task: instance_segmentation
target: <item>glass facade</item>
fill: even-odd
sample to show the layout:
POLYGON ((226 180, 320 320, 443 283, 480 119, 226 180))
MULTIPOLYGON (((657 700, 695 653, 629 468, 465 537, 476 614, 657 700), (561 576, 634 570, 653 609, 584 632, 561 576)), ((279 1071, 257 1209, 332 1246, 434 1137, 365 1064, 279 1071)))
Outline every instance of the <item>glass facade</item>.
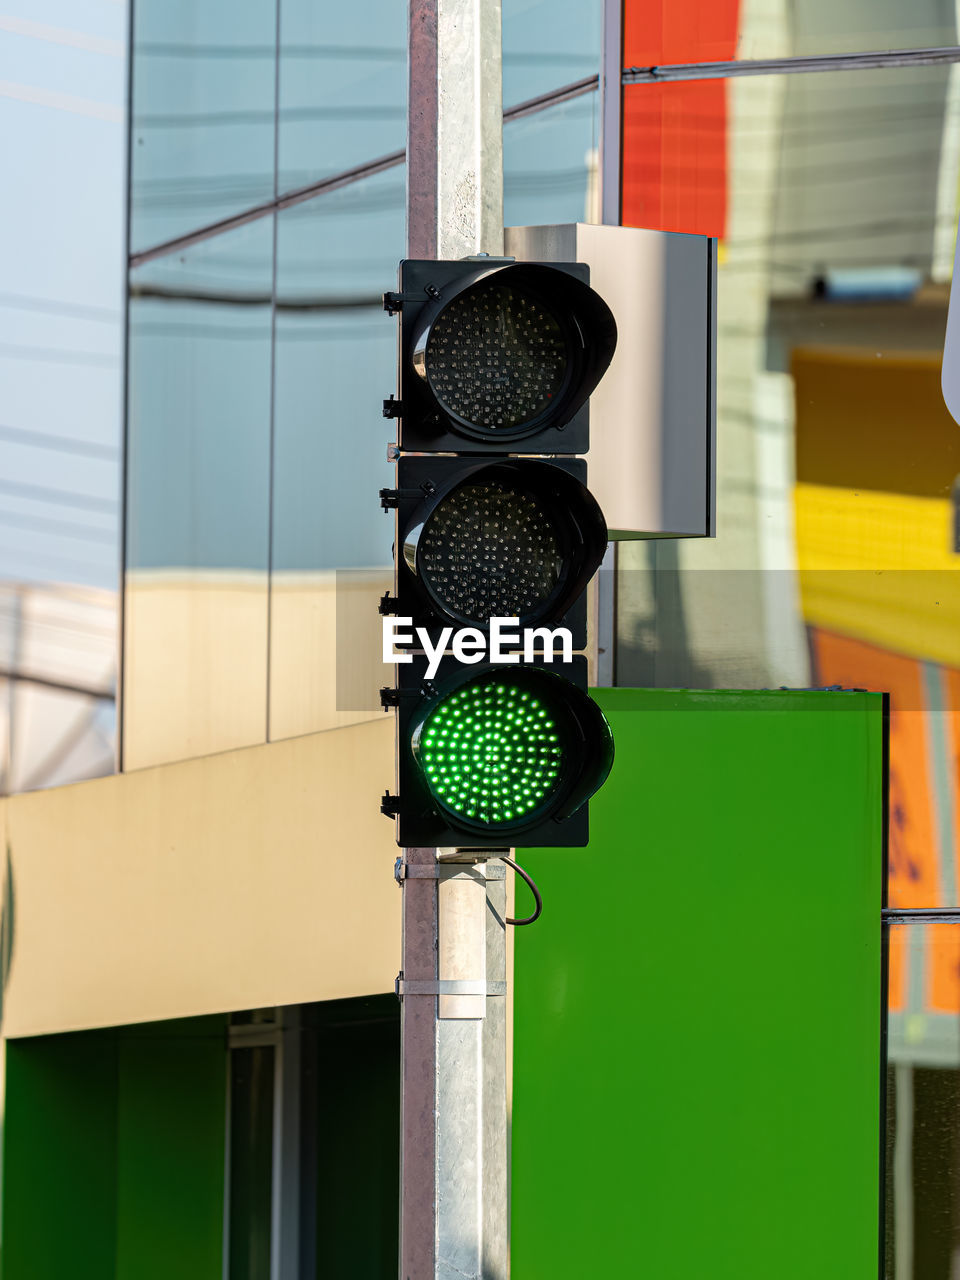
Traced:
POLYGON ((507 108, 599 73, 601 54, 603 19, 603 0, 502 0, 503 80, 503 102, 507 108))
POLYGON ((506 226, 527 226, 557 223, 600 222, 599 143, 599 94, 595 91, 506 123, 504 130, 504 221, 506 226))
POLYGON ((0 380, 4 393, 0 418, 0 796, 108 774, 114 770, 121 481, 121 386, 123 366, 123 182, 126 12, 124 5, 89 5, 68 13, 52 0, 15 0, 6 9, 0 34, 5 69, 0 97, 5 187, 10 194, 0 210, 0 236, 5 247, 0 309, 0 380))
MULTIPOLYGON (((354 635, 390 584, 392 527, 375 496, 392 479, 386 451, 392 435, 378 407, 395 389, 395 327, 382 311, 381 294, 393 286, 405 243, 406 30, 402 6, 379 4, 332 15, 296 0, 258 6, 229 23, 219 5, 162 7, 139 0, 134 19, 126 558, 125 573, 123 766, 134 768, 316 731, 379 716, 380 655, 354 635), (358 387, 367 388, 368 412, 358 414, 358 387), (385 156, 389 165, 370 177, 362 171, 385 156)), ((505 129, 505 220, 510 223, 598 220, 598 92, 551 105, 549 95, 599 71, 601 4, 565 5, 563 23, 546 6, 509 0, 504 7, 505 100, 508 105, 547 93, 542 109, 509 122, 505 129)))
POLYGON ((957 31, 954 5, 940 0, 846 0, 841 4, 831 4, 826 0, 801 0, 789 5, 760 4, 748 5, 741 0, 624 0, 624 64, 626 68, 723 61, 830 55, 853 55, 870 51, 911 50, 954 45, 957 31))

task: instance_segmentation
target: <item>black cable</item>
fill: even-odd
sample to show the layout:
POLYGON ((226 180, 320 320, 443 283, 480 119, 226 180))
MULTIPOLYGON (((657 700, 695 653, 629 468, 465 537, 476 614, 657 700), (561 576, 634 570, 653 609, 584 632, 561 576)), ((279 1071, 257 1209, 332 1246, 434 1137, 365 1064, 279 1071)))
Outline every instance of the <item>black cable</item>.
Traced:
POLYGON ((511 858, 501 854, 499 859, 509 866, 522 878, 532 891, 535 901, 535 909, 532 915, 520 919, 507 917, 506 923, 515 926, 527 925, 536 921, 542 913, 542 898, 537 886, 530 875, 511 858))

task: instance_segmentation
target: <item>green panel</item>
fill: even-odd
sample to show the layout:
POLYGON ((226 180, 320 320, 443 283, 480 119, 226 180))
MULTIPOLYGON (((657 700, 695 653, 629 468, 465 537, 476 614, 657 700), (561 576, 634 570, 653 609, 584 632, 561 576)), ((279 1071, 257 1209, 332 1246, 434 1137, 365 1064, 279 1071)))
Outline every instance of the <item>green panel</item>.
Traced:
POLYGON ((2 1276, 6 1280, 107 1280, 114 1275, 116 1166, 116 1070, 114 1044, 100 1033, 91 1033, 8 1041, 6 1045, 6 1078, 2 1276))
POLYGON ((622 690, 598 692, 616 737, 617 759, 610 779, 591 803, 591 843, 587 850, 535 850, 519 854, 544 891, 544 914, 536 926, 518 931, 516 945, 512 1280, 637 1276, 660 1280, 808 1280, 812 1275, 872 1280, 877 1276, 880 1041, 880 909, 883 714, 881 695, 830 693, 710 693, 622 690))
POLYGON ((226 1020, 217 1016, 124 1030, 119 1039, 117 1280, 221 1280, 226 1090, 226 1020))
POLYGON ((8 1041, 5 1115, 2 1280, 136 1280, 221 1280, 225 1117, 225 1018, 213 1017, 91 1032, 8 1041))

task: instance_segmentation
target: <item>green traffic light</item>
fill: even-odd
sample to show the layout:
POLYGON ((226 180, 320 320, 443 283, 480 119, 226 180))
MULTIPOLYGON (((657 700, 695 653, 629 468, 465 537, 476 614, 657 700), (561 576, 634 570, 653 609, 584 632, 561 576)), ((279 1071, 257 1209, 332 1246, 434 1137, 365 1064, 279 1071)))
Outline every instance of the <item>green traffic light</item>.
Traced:
POLYGON ((559 786, 563 757, 558 720, 536 696, 509 678, 467 685, 441 701, 424 722, 420 740, 420 757, 425 778, 436 798, 453 814, 487 825, 522 821, 551 798, 559 786))

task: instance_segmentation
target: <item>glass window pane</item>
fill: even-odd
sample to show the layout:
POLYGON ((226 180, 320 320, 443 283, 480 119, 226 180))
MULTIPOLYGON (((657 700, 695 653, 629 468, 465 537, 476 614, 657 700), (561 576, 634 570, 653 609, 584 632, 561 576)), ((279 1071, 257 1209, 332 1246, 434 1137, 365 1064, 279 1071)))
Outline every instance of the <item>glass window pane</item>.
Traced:
POLYGON ((281 0, 281 31, 279 101, 279 192, 288 191, 405 147, 406 132, 407 61, 406 52, 406 5, 390 0, 373 0, 360 6, 318 5, 312 0, 281 0))
POLYGON ((572 222, 599 222, 599 175, 598 170, 599 94, 591 92, 561 104, 507 123, 503 132, 504 154, 504 222, 507 227, 572 222))
POLYGON ((230 1049, 229 1242, 229 1280, 267 1280, 271 1272, 271 1244, 275 1052, 272 1046, 230 1049))
POLYGON ((125 615, 125 762, 127 768, 260 742, 265 740, 271 391, 273 220, 266 218, 136 270, 131 280, 127 553, 125 615))
MULTIPOLYGON (((713 540, 620 544, 618 679, 622 684, 716 688, 840 685, 889 691, 891 696, 890 903, 900 907, 960 904, 960 830, 956 759, 960 740, 960 560, 953 534, 953 487, 960 470, 960 433, 944 407, 939 385, 943 337, 957 223, 960 83, 957 68, 750 77, 700 86, 720 90, 712 102, 689 96, 687 85, 652 86, 651 105, 638 107, 648 131, 633 135, 624 182, 644 195, 634 206, 634 222, 719 234, 717 373, 718 382, 717 537, 713 540)), ((638 85, 626 97, 637 102, 649 89, 638 85)))
POLYGON ((304 1006, 301 1112, 302 1141, 314 1182, 302 1174, 301 1261, 302 1275, 324 1280, 349 1276, 351 1280, 394 1280, 397 1271, 400 1182, 400 1019, 396 1001, 375 997, 304 1006))
POLYGON ((393 483, 393 467, 387 463, 387 444, 395 435, 393 424, 380 415, 380 402, 394 392, 396 383, 396 322, 382 310, 382 292, 395 286, 397 266, 404 253, 404 169, 398 168, 288 209, 279 214, 278 233, 273 533, 271 592, 271 738, 314 731, 376 715, 377 691, 384 677, 379 653, 356 648, 356 634, 374 635, 361 619, 376 616, 376 602, 391 583, 393 523, 379 506, 378 490, 393 483), (362 667, 369 695, 338 709, 336 662, 362 667), (336 645, 338 584, 344 609, 351 598, 360 610, 349 644, 336 645), (344 570, 360 570, 347 582, 344 570))
POLYGON ((131 245, 136 252, 270 199, 274 192, 276 53, 276 1, 239 5, 229 0, 162 0, 138 0, 134 7, 133 96, 131 163, 131 245))
POLYGON ((0 207, 0 241, 4 246, 0 329, 0 795, 68 783, 115 771, 115 695, 119 593, 124 275, 121 253, 125 201, 124 136, 126 5, 72 6, 68 17, 45 19, 36 4, 8 11, 3 33, 5 80, 18 82, 3 95, 3 182, 8 195, 0 207), (69 28, 70 40, 49 38, 60 27, 69 28))
POLYGON ((502 0, 503 77, 503 102, 508 107, 563 86, 599 73, 602 37, 603 9, 602 0, 502 0))
POLYGON ((803 0, 787 5, 746 5, 737 0, 624 0, 624 67, 646 67, 667 64, 923 48, 956 44, 955 6, 942 0, 873 0, 868 4, 831 4, 823 0, 803 0))
POLYGON ((886 1125, 885 1280, 952 1280, 960 1266, 960 1031, 960 924, 911 922, 892 925, 889 930, 889 1003, 886 1125))

